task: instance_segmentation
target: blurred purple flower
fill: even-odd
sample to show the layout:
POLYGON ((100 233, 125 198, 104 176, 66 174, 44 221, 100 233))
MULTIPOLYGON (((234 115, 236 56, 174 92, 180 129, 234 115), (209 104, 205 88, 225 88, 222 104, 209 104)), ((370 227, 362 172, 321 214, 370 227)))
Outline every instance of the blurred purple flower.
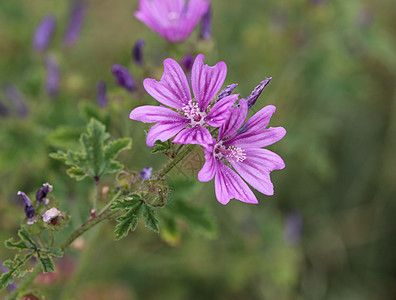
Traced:
POLYGON ((212 143, 208 142, 204 149, 206 162, 198 174, 199 181, 204 182, 211 181, 215 176, 215 191, 217 200, 224 205, 234 198, 247 203, 258 203, 257 198, 246 183, 247 181, 253 188, 266 195, 273 195, 274 188, 270 178, 270 173, 274 170, 279 170, 285 167, 284 162, 280 156, 266 149, 261 148, 271 145, 285 137, 286 131, 283 127, 273 127, 265 129, 269 124, 270 119, 276 108, 272 105, 266 106, 246 121, 245 126, 246 130, 242 133, 237 132, 245 121, 248 111, 248 107, 245 99, 240 99, 239 104, 231 109, 231 115, 224 124, 220 127, 217 139, 212 138, 212 143), (233 170, 228 166, 233 166, 233 170))
POLYGON ((1 99, 0 100, 0 116, 5 117, 7 117, 9 114, 9 108, 3 103, 1 99))
POLYGON ((194 60, 194 56, 192 54, 188 54, 184 56, 181 61, 181 65, 186 72, 191 72, 194 60))
POLYGON ((130 92, 132 92, 136 87, 136 83, 133 77, 127 68, 123 66, 118 64, 114 64, 112 67, 112 72, 115 78, 116 82, 119 86, 124 88, 130 92))
POLYGON ((246 99, 247 104, 249 109, 255 104, 258 98, 261 94, 264 89, 268 84, 271 81, 272 77, 268 77, 270 78, 267 78, 258 85, 246 99))
POLYGON ((25 214, 28 219, 27 224, 30 225, 34 224, 37 220, 35 214, 35 210, 31 201, 28 197, 24 192, 18 191, 17 195, 20 196, 20 197, 24 203, 24 208, 25 214))
POLYGON ((225 97, 229 96, 232 92, 238 85, 238 84, 234 83, 236 84, 232 84, 225 87, 227 88, 225 88, 219 93, 217 101, 218 101, 225 97))
POLYGON ((4 93, 11 101, 15 107, 20 117, 25 118, 26 118, 29 112, 26 103, 26 101, 19 90, 15 88, 16 87, 10 84, 6 84, 3 88, 4 93))
POLYGON ((153 147, 155 142, 160 139, 163 142, 170 139, 176 135, 172 142, 182 144, 199 144, 204 145, 212 139, 211 134, 205 126, 220 127, 230 115, 230 107, 234 104, 239 95, 231 95, 222 99, 212 106, 210 104, 220 89, 224 82, 227 72, 227 68, 225 62, 220 62, 212 67, 204 64, 204 56, 200 53, 196 58, 193 65, 191 75, 192 88, 195 98, 192 97, 189 84, 185 75, 180 65, 174 60, 169 58, 164 60, 164 72, 160 81, 153 79, 145 79, 143 85, 146 91, 161 104, 168 106, 176 110, 170 109, 164 106, 140 106, 131 111, 130 116, 131 119, 147 123, 157 123, 148 131, 146 143, 149 147, 153 147))
POLYGON ((170 42, 178 42, 184 40, 190 35, 202 16, 208 9, 210 2, 201 0, 191 0, 187 3, 183 0, 139 0, 139 11, 135 12, 135 17, 144 23, 154 31, 170 42))
POLYGON ((317 5, 323 4, 324 3, 328 1, 329 0, 309 0, 312 4, 317 5))
POLYGON ((52 191, 53 188, 48 182, 44 184, 43 185, 36 193, 36 197, 37 203, 38 204, 44 203, 46 205, 50 204, 49 203, 49 199, 47 198, 47 194, 52 191))
POLYGON ((97 87, 97 102, 99 106, 103 108, 106 107, 107 107, 108 100, 107 99, 107 93, 106 82, 102 80, 98 82, 97 87))
POLYGON ((210 40, 211 36, 212 27, 211 26, 212 14, 211 10, 211 6, 210 4, 205 14, 202 16, 201 21, 201 26, 200 37, 205 40, 210 40))
POLYGON ((46 66, 46 70, 47 74, 46 79, 46 89, 48 94, 50 98, 54 98, 58 95, 60 82, 60 76, 58 64, 54 56, 52 55, 48 55, 45 60, 46 66))
POLYGON ((43 18, 39 25, 38 25, 34 34, 33 41, 33 46, 34 50, 38 52, 42 52, 46 50, 51 41, 51 39, 55 30, 56 26, 56 20, 55 16, 51 15, 47 15, 47 16, 43 18))
POLYGON ((67 28, 64 37, 64 42, 67 46, 71 46, 75 44, 79 38, 82 27, 85 17, 87 5, 86 0, 76 0, 72 2, 67 28))
POLYGON ((152 173, 153 168, 151 167, 147 168, 142 169, 142 170, 139 174, 141 177, 143 181, 151 179, 152 173))
POLYGON ((303 223, 302 214, 296 211, 294 212, 290 212, 286 215, 285 220, 285 225, 284 238, 287 243, 291 245, 295 245, 299 243, 301 238, 303 223))
POLYGON ((143 65, 143 48, 145 44, 144 40, 140 39, 138 39, 135 44, 133 48, 133 58, 136 64, 139 65, 143 65))

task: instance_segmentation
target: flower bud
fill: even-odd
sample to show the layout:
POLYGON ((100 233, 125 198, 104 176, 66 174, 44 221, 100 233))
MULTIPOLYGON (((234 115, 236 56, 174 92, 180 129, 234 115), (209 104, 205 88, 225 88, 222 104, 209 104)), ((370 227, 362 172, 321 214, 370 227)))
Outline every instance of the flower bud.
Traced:
POLYGON ((46 198, 48 193, 52 191, 53 187, 48 183, 46 183, 37 191, 36 196, 37 204, 39 204, 43 203, 46 205, 48 205, 50 200, 47 198, 46 198))
POLYGON ((236 84, 233 84, 229 85, 225 88, 219 93, 217 101, 218 101, 225 97, 230 95, 234 89, 239 85, 235 83, 236 84))
POLYGON ((191 72, 195 57, 191 54, 188 54, 184 56, 181 61, 181 65, 186 72, 191 72))
POLYGON ((268 77, 270 78, 267 78, 258 85, 246 99, 247 104, 249 109, 255 104, 258 98, 262 92, 263 90, 270 81, 272 78, 273 77, 268 77))
POLYGON ((42 216, 44 222, 46 223, 50 223, 54 225, 58 224, 57 223, 57 219, 62 215, 61 211, 60 211, 54 207, 45 212, 42 216))
POLYGON ((51 41, 56 25, 56 20, 55 16, 51 15, 47 15, 47 16, 43 18, 39 25, 38 25, 34 34, 33 41, 33 46, 34 50, 38 52, 42 52, 46 50, 51 41))
POLYGON ((73 1, 70 14, 66 31, 64 37, 64 43, 68 46, 70 46, 75 45, 80 35, 81 29, 85 18, 86 8, 86 1, 84 0, 76 0, 78 1, 73 1))
POLYGON ((18 191, 17 195, 21 197, 21 198, 24 203, 24 208, 25 214, 28 219, 27 224, 30 225, 34 224, 37 220, 35 214, 35 210, 31 201, 28 197, 24 192, 18 191))
POLYGON ((60 76, 59 72, 59 68, 56 60, 54 56, 50 55, 46 57, 46 62, 45 60, 46 66, 47 75, 46 78, 46 89, 48 94, 50 98, 54 98, 57 96, 59 89, 60 76))
POLYGON ((140 177, 141 175, 142 181, 149 180, 151 179, 152 173, 153 168, 151 167, 147 168, 145 168, 139 173, 140 177))
POLYGON ((123 66, 118 64, 114 64, 112 67, 112 72, 115 78, 116 82, 119 86, 124 88, 130 92, 131 92, 136 88, 136 84, 134 79, 128 69, 123 66))
POLYGON ((99 106, 103 108, 107 106, 107 101, 108 103, 107 97, 107 93, 106 82, 102 80, 98 82, 97 87, 97 102, 99 106))
POLYGON ((136 64, 139 65, 143 65, 143 48, 145 44, 144 40, 140 39, 138 39, 135 44, 133 48, 132 55, 133 53, 133 58, 136 64))
POLYGON ((200 37, 205 40, 210 40, 211 36, 211 29, 212 31, 211 25, 211 21, 212 17, 211 12, 211 6, 210 4, 205 14, 202 16, 201 21, 201 28, 200 37))
POLYGON ((24 118, 27 117, 29 111, 28 110, 26 103, 26 101, 19 90, 14 87, 13 85, 9 84, 4 86, 3 90, 5 95, 9 98, 15 107, 20 117, 24 118))

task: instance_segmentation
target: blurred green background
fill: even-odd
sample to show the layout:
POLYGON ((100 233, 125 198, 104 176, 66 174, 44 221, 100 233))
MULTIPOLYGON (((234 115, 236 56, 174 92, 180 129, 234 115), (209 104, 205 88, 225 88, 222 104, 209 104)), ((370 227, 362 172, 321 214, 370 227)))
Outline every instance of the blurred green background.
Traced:
MULTIPOLYGON (((188 175, 180 168, 170 174, 171 197, 192 205, 191 218, 178 219, 175 228, 166 223, 166 213, 163 217, 163 230, 159 236, 142 226, 122 240, 114 243, 113 224, 108 222, 86 236, 57 263, 58 273, 41 278, 34 284, 49 299, 111 299, 394 299, 396 295, 396 84, 396 2, 392 0, 367 1, 317 0, 213 0, 213 23, 212 42, 197 41, 198 30, 182 45, 173 48, 133 16, 138 1, 89 1, 80 38, 74 47, 65 47, 62 42, 70 7, 69 1, 31 1, 1 0, 0 7, 0 100, 9 110, 8 116, 0 116, 0 241, 15 235, 19 224, 24 220, 23 208, 16 194, 19 189, 32 196, 43 183, 49 181, 54 187, 52 195, 72 218, 66 234, 88 219, 92 186, 90 182, 75 182, 66 175, 64 166, 50 158, 48 154, 57 150, 78 147, 78 137, 92 115, 105 122, 113 137, 133 137, 133 150, 122 153, 121 160, 127 168, 138 171, 147 165, 158 169, 168 159, 160 154, 152 155, 145 143, 144 130, 150 127, 128 119, 130 110, 139 105, 156 103, 142 89, 141 80, 146 77, 160 77, 164 58, 171 56, 178 60, 186 53, 204 53, 209 64, 222 60, 229 66, 226 84, 239 83, 236 92, 245 98, 264 77, 273 77, 254 107, 256 111, 269 103, 278 107, 270 126, 284 126, 288 132, 285 138, 269 148, 285 158, 286 168, 271 175, 276 195, 269 197, 257 193, 259 205, 249 205, 233 200, 224 207, 215 200, 213 183, 198 183, 196 175, 188 175), (32 38, 35 28, 44 16, 50 13, 56 15, 58 24, 48 52, 57 57, 61 72, 61 86, 59 96, 52 100, 46 95, 44 55, 32 51, 32 38), (139 90, 131 94, 116 86, 110 70, 113 63, 123 63, 139 81, 139 90), (29 112, 23 119, 3 92, 3 87, 10 84, 20 90, 29 112), (132 62, 131 49, 138 37, 147 41, 144 49, 145 67, 139 67, 132 62), (108 108, 98 108, 96 97, 96 84, 106 79, 109 95, 108 108), (194 224, 194 211, 199 216, 194 224)), ((2 246, 0 250, 0 262, 14 255, 2 246)), ((8 291, 1 291, 0 298, 5 297, 8 291)))

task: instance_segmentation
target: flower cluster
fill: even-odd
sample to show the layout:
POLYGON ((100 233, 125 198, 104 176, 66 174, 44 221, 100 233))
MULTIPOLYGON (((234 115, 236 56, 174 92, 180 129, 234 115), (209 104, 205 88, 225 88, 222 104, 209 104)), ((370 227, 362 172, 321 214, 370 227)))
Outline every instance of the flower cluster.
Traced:
POLYGON ((163 142, 173 138, 172 142, 180 144, 197 144, 203 146, 206 161, 197 178, 202 182, 207 182, 215 178, 215 185, 216 197, 220 203, 226 204, 233 198, 249 203, 258 203, 257 198, 248 186, 247 183, 263 194, 273 195, 274 191, 270 176, 270 171, 282 169, 286 166, 280 156, 264 148, 282 139, 286 133, 283 127, 266 128, 275 109, 272 105, 266 106, 246 121, 248 110, 256 101, 258 97, 271 78, 267 78, 256 87, 250 96, 245 99, 238 100, 238 94, 231 94, 237 84, 230 85, 220 92, 227 74, 227 68, 225 62, 220 62, 213 66, 204 65, 204 56, 199 53, 193 64, 191 74, 191 85, 194 98, 191 93, 188 81, 180 65, 174 60, 169 58, 164 61, 164 72, 160 81, 153 79, 145 79, 143 85, 146 91, 162 105, 158 106, 140 106, 131 111, 129 118, 146 123, 157 123, 148 131, 146 144, 152 148, 157 140, 163 142))

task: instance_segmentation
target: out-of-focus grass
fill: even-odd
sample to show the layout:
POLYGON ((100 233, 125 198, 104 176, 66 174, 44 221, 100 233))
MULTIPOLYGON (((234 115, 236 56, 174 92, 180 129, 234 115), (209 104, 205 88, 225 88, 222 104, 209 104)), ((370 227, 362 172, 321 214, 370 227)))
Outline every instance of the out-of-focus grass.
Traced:
MULTIPOLYGON (((108 294, 124 299, 135 298, 156 299, 394 299, 396 234, 395 213, 395 155, 396 107, 395 78, 396 62, 394 1, 335 1, 213 0, 213 43, 199 43, 194 52, 204 52, 210 65, 223 59, 229 68, 226 83, 240 83, 236 91, 244 98, 264 77, 273 76, 272 80, 255 106, 256 111, 268 103, 278 106, 270 125, 286 127, 288 133, 283 140, 270 148, 282 156, 286 163, 286 169, 272 173, 276 196, 268 197, 257 194, 261 204, 253 206, 233 201, 224 207, 215 201, 213 183, 197 184, 198 192, 184 192, 180 196, 212 210, 219 224, 216 239, 207 239, 186 229, 177 246, 171 246, 143 228, 119 242, 113 242, 112 228, 107 224, 101 239, 96 241, 92 255, 75 289, 75 298, 105 299, 108 294), (302 215, 303 225, 301 240, 295 245, 285 238, 286 219, 291 211, 302 215)), ((162 60, 168 56, 169 45, 133 17, 138 1, 90 1, 80 41, 69 50, 61 45, 68 13, 68 3, 51 1, 31 2, 6 0, 0 2, 0 85, 13 84, 22 91, 30 111, 28 119, 21 120, 1 91, 0 98, 11 110, 11 116, 0 118, 0 240, 15 234, 17 225, 24 217, 15 192, 22 190, 32 195, 43 182, 50 181, 54 186, 53 194, 67 212, 73 215, 69 231, 85 219, 89 206, 83 201, 93 193, 89 183, 75 183, 66 176, 64 167, 47 156, 59 147, 74 147, 73 141, 55 141, 51 137, 56 127, 65 126, 81 131, 90 116, 81 112, 84 105, 96 106, 95 92, 97 80, 106 79, 111 96, 109 107, 101 113, 113 136, 131 136, 134 140, 134 149, 122 155, 122 160, 128 168, 138 170, 147 166, 159 167, 166 159, 160 155, 152 155, 144 140, 145 125, 127 119, 132 107, 155 102, 141 90, 131 96, 115 87, 110 69, 113 62, 128 65, 135 76, 142 76, 144 71, 134 66, 131 60, 131 47, 138 37, 146 39, 145 55, 148 75, 160 77, 162 60), (58 19, 57 30, 49 51, 59 59, 61 70, 61 92, 57 99, 51 100, 46 96, 43 84, 45 72, 42 56, 32 52, 31 41, 35 26, 46 13, 54 13, 58 19)), ((56 298, 69 280, 59 260, 63 279, 43 288, 49 299, 56 298)), ((75 249, 67 255, 71 265, 81 266, 75 249)), ((5 260, 12 254, 0 247, 0 259, 5 260)), ((171 176, 184 178, 176 170, 171 176)))

